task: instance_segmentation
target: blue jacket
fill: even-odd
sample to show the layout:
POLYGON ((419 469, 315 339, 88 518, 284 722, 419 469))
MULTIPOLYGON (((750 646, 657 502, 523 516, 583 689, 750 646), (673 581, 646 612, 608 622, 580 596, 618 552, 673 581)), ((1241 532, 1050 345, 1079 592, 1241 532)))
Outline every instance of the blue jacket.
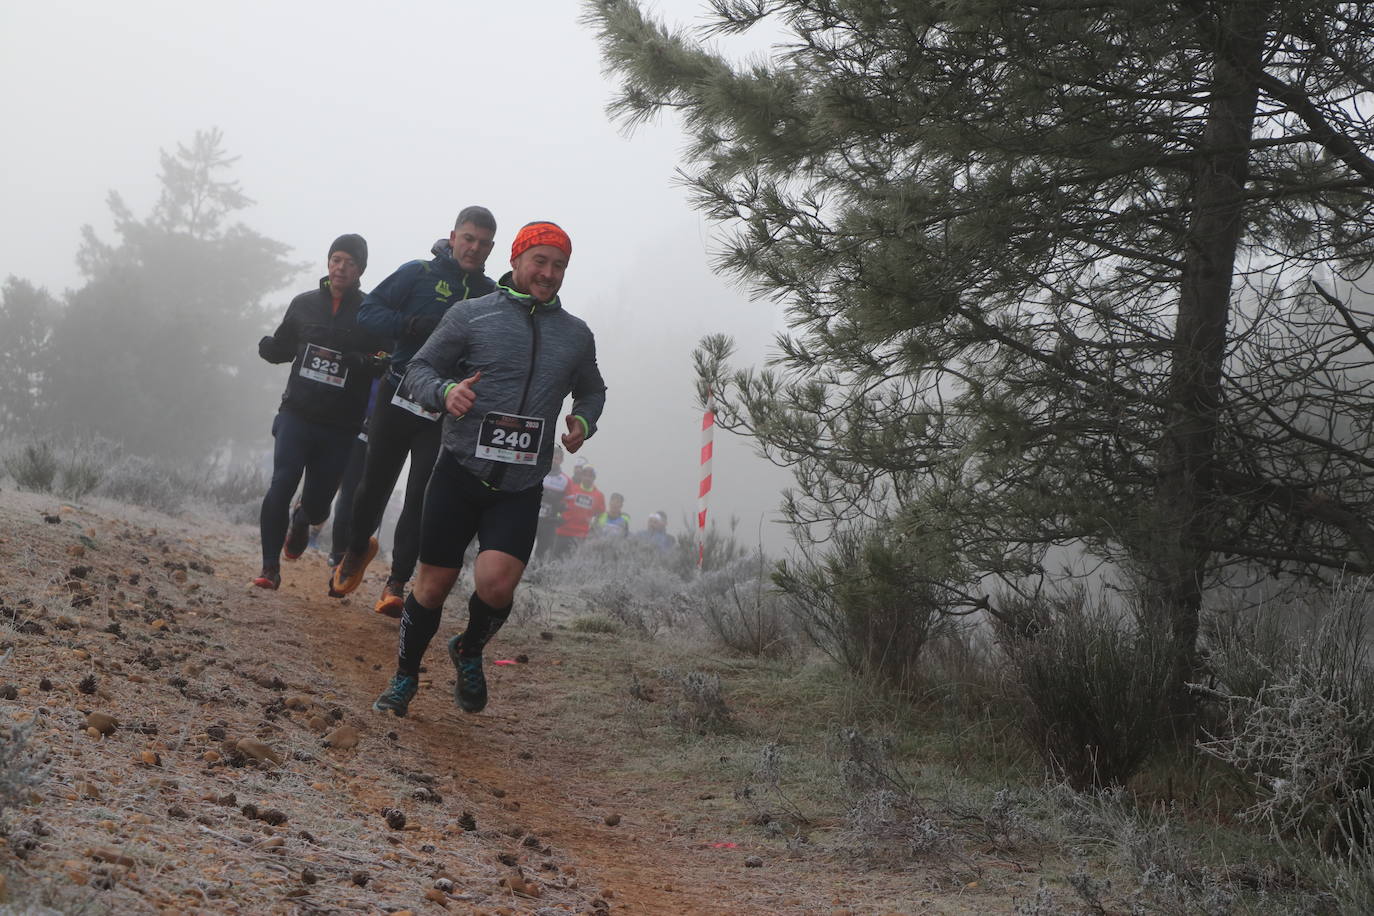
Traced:
POLYGON ((358 313, 358 325, 366 331, 392 343, 389 378, 398 385, 411 359, 428 337, 437 322, 454 302, 487 295, 495 289, 495 283, 484 274, 465 271, 453 258, 449 239, 439 239, 432 248, 434 258, 429 261, 416 260, 405 263, 385 279, 364 298, 358 313), (417 334, 406 331, 411 318, 430 317, 430 327, 417 334))
POLYGON ((460 418, 444 413, 443 445, 464 468, 497 489, 513 491, 540 485, 552 466, 552 449, 561 430, 562 406, 569 393, 574 397, 571 413, 582 418, 589 438, 594 434, 604 405, 606 387, 597 365, 594 336, 585 322, 564 310, 559 299, 545 305, 510 288, 508 273, 494 293, 453 307, 411 362, 406 384, 410 396, 427 409, 444 412, 443 387, 482 371, 482 378, 472 387, 477 399, 467 416, 460 418), (543 434, 537 445, 537 459, 531 464, 513 464, 476 456, 479 428, 489 411, 543 419, 543 434))

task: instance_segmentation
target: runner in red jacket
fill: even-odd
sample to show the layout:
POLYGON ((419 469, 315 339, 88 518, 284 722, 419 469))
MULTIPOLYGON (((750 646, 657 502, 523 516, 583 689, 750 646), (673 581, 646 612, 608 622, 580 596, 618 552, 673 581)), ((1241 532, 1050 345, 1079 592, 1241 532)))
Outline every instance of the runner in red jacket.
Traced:
POLYGON ((555 558, 566 555, 574 546, 582 543, 588 536, 593 519, 607 509, 604 494, 595 486, 596 471, 589 465, 583 465, 575 470, 572 484, 568 489, 564 498, 563 522, 557 530, 554 551, 555 558))

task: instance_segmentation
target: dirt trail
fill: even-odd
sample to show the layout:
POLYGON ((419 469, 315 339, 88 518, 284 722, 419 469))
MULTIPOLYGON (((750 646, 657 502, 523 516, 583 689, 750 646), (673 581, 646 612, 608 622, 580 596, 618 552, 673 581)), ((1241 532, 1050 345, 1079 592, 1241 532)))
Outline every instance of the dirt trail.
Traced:
POLYGON ((378 562, 355 597, 342 602, 325 596, 327 569, 318 551, 283 567, 283 589, 272 594, 247 585, 258 566, 253 530, 204 520, 175 520, 107 502, 65 508, 51 497, 0 492, 0 654, 13 649, 0 678, 21 690, 0 702, 0 725, 23 724, 52 764, 47 780, 12 817, 27 845, 0 848, 0 880, 72 905, 59 887, 70 883, 116 912, 386 912, 740 914, 1010 913, 1010 897, 978 887, 956 896, 921 873, 861 872, 812 853, 794 857, 741 824, 744 813, 728 804, 731 789, 626 774, 614 742, 597 733, 571 734, 555 711, 582 698, 589 685, 617 678, 616 660, 578 644, 567 630, 512 626, 501 633, 489 657, 529 661, 488 668, 493 700, 483 715, 464 715, 452 705, 452 671, 442 646, 464 621, 451 612, 430 649, 419 695, 405 720, 376 714, 369 708, 394 666, 396 624, 370 610, 386 569, 378 562), (281 751, 282 765, 246 763, 232 745, 237 737, 260 738, 281 751), (319 734, 340 724, 357 728, 357 750, 324 747, 319 734), (107 738, 85 732, 90 711, 104 710, 125 723, 107 738), (387 829, 387 808, 407 814, 405 828, 387 829), (280 809, 286 823, 274 823, 258 809, 280 809))

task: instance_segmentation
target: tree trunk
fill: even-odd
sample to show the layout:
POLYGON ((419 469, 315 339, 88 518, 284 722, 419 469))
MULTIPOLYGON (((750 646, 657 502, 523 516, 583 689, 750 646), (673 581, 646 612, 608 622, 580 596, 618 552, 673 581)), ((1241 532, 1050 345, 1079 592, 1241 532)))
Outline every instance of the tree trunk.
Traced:
POLYGON ((1157 533, 1151 558, 1157 592, 1150 597, 1156 624, 1165 627, 1175 653, 1177 695, 1184 711, 1188 706, 1183 686, 1194 670, 1203 581, 1208 561, 1207 535, 1213 520, 1213 466, 1223 364, 1228 338, 1229 301, 1240 233, 1263 49, 1272 7, 1271 1, 1197 4, 1206 9, 1198 23, 1211 32, 1215 51, 1208 116, 1197 166, 1174 341, 1170 386, 1159 458, 1157 533))

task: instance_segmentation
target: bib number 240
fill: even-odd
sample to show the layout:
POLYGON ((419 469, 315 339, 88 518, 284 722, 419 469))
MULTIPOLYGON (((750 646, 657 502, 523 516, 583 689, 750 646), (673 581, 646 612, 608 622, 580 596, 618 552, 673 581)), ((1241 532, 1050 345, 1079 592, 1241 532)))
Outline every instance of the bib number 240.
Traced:
POLYGON ((484 416, 479 432, 479 440, 475 453, 477 457, 500 462, 525 465, 537 465, 544 424, 543 418, 491 412, 484 416))

